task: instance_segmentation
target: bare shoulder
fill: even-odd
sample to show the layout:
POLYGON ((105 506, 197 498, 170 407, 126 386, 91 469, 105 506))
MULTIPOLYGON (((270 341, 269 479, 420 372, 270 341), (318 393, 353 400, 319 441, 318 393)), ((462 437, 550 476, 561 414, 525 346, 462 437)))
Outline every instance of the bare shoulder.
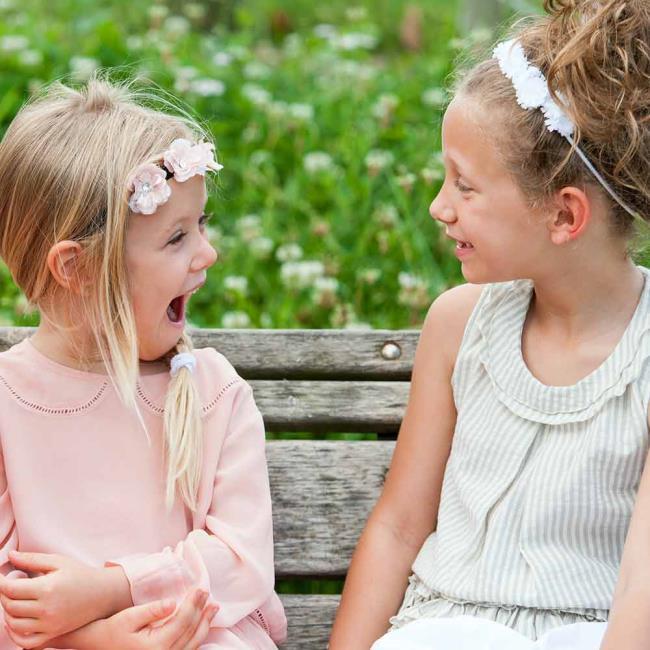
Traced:
POLYGON ((460 346, 467 323, 483 291, 484 285, 470 284, 462 284, 444 292, 433 302, 427 314, 422 330, 420 341, 420 347, 427 348, 434 346, 444 358, 446 362, 453 366, 460 346))

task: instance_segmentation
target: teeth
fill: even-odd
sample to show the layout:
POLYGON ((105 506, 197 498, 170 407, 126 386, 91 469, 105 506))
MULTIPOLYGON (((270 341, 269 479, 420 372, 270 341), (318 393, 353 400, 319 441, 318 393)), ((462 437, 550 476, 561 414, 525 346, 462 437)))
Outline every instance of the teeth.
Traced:
POLYGON ((457 247, 463 249, 468 248, 472 248, 471 244, 464 242, 457 241, 457 247))

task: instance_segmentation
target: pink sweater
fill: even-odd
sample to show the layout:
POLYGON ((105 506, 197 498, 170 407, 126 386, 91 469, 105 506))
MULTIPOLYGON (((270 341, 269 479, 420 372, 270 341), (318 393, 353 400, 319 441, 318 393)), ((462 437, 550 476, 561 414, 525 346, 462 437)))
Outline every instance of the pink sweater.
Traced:
MULTIPOLYGON (((169 378, 168 372, 139 377, 138 402, 151 442, 135 414, 123 405, 107 376, 67 368, 42 355, 28 339, 0 354, 0 438, 2 454, 0 472, 0 570, 11 578, 23 576, 8 561, 8 550, 62 554, 95 566, 121 564, 129 581, 134 605, 172 596, 178 602, 193 585, 205 586, 219 607, 204 648, 234 649, 272 649, 286 634, 286 618, 274 588, 271 505, 267 473, 263 422, 249 388, 223 356, 212 349, 197 350, 196 381, 203 406, 204 460, 197 510, 193 515, 178 499, 170 513, 166 511, 164 500, 165 477, 162 456, 162 407, 169 378)), ((0 624, 0 650, 16 649, 0 624)))

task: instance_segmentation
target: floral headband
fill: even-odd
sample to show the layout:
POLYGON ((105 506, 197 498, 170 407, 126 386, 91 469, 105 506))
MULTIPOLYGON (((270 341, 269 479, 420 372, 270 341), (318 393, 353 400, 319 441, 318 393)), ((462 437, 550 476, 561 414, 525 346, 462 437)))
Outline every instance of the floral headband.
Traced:
POLYGON ((556 131, 568 141, 591 173, 614 200, 627 212, 636 219, 643 218, 622 200, 611 186, 597 170, 573 138, 575 125, 571 119, 553 99, 550 92, 546 78, 540 69, 529 63, 522 45, 514 39, 500 43, 495 47, 493 53, 503 74, 511 81, 515 90, 518 104, 526 110, 535 109, 541 109, 545 117, 546 128, 550 131, 556 131))
POLYGON ((163 204, 170 198, 171 190, 167 180, 172 177, 179 182, 184 182, 197 174, 204 175, 208 171, 219 171, 224 167, 216 161, 214 155, 214 147, 211 143, 201 142, 194 144, 188 140, 180 138, 173 141, 168 150, 163 153, 162 166, 152 163, 147 163, 138 167, 130 177, 128 183, 128 188, 131 193, 128 204, 132 212, 148 215, 153 214, 159 205, 163 204))

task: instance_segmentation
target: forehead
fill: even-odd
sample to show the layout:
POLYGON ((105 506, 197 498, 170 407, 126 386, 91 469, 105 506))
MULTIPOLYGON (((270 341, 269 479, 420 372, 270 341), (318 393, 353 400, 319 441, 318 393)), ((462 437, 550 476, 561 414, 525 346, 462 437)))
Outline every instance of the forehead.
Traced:
POLYGON ((484 175, 494 172, 500 173, 505 171, 502 157, 499 152, 496 135, 497 131, 501 127, 498 119, 490 121, 483 106, 477 101, 466 97, 458 96, 450 103, 444 115, 442 126, 442 145, 445 158, 458 166, 471 169, 474 173, 479 172, 484 175))
POLYGON ((203 176, 197 175, 181 183, 170 177, 168 182, 172 192, 167 202, 159 206, 152 215, 134 214, 130 216, 129 232, 137 232, 144 229, 149 232, 153 229, 161 231, 165 231, 184 219, 196 219, 202 214, 207 200, 207 193, 205 180, 203 176))

